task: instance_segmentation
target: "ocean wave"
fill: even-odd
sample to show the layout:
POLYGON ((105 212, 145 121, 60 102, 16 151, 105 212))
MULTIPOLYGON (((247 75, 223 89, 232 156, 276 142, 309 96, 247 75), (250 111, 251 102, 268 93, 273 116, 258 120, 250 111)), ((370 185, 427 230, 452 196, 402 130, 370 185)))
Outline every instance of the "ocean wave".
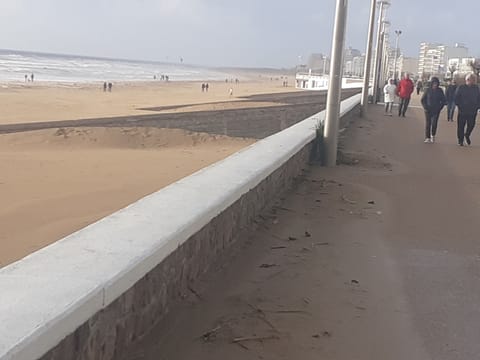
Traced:
POLYGON ((168 75, 170 80, 181 81, 223 80, 227 75, 207 68, 179 64, 145 61, 138 61, 114 59, 106 59, 56 54, 42 54, 30 52, 16 52, 8 50, 0 50, 0 82, 7 82, 24 80, 25 75, 35 74, 35 79, 41 81, 68 82, 125 81, 139 81, 152 80, 155 76, 158 80, 161 75, 168 75))

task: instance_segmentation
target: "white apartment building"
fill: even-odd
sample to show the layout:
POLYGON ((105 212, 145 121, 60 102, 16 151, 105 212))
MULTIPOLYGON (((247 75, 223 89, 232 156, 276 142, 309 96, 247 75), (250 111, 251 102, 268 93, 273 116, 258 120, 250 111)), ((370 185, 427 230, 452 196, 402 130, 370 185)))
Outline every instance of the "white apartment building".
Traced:
POLYGON ((468 49, 464 44, 457 43, 453 46, 449 46, 436 43, 428 43, 424 42, 420 44, 420 48, 418 70, 418 75, 421 77, 427 77, 433 75, 444 75, 447 73, 448 63, 449 59, 456 58, 468 58, 468 49))

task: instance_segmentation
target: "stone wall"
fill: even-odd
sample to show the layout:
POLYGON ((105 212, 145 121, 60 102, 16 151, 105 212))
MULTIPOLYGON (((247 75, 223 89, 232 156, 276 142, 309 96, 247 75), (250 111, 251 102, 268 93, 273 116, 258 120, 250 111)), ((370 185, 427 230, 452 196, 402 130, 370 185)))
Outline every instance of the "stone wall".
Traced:
POLYGON ((237 235, 242 229, 250 226, 257 215, 281 193, 288 189, 308 164, 312 144, 308 144, 287 162, 265 179, 255 188, 249 191, 197 233, 189 239, 119 298, 94 316, 65 339, 55 348, 42 357, 41 360, 108 360, 117 359, 131 344, 144 335, 163 318, 169 309, 169 305, 188 291, 188 287, 205 272, 218 256, 238 240, 237 235))
MULTIPOLYGON (((195 132, 201 132, 238 137, 245 137, 259 139, 264 138, 287 128, 319 112, 325 108, 326 92, 299 92, 291 94, 270 94, 253 96, 248 99, 255 101, 274 101, 284 103, 275 106, 209 111, 184 112, 176 113, 162 113, 149 115, 129 116, 110 118, 87 119, 77 120, 0 125, 0 133, 5 133, 63 127, 136 127, 151 127, 183 129, 195 132)), ((355 89, 343 90, 343 100, 360 91, 355 89)), ((160 110, 163 108, 153 108, 149 110, 160 110)))

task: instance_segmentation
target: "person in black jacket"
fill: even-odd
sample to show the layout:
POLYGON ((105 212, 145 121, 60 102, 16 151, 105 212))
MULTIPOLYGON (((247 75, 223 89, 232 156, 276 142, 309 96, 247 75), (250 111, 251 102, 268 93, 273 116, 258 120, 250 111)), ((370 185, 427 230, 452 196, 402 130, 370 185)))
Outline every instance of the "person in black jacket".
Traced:
POLYGON ((446 89, 446 93, 447 109, 447 121, 451 121, 453 122, 455 110, 455 94, 457 87, 455 80, 454 79, 449 82, 449 83, 446 89))
POLYGON ((476 83, 477 79, 475 74, 471 73, 466 76, 466 84, 459 86, 455 94, 455 102, 458 107, 457 128, 458 145, 463 146, 464 144, 464 139, 469 146, 471 143, 470 137, 475 125, 476 118, 478 110, 480 107, 480 90, 476 83), (465 124, 466 126, 466 132, 465 129, 465 124))
POLYGON ((425 130, 425 143, 434 143, 437 129, 439 115, 446 103, 445 96, 443 90, 439 87, 440 83, 439 79, 436 77, 432 77, 430 82, 430 86, 424 93, 421 99, 421 102, 425 112, 426 125, 425 130))

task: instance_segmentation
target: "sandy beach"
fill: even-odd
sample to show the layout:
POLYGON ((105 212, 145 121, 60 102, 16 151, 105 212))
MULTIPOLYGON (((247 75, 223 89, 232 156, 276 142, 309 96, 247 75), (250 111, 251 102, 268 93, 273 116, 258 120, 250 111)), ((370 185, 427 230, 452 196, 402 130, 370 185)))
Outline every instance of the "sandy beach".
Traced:
MULTIPOLYGON (((193 104, 207 104, 200 107, 181 108, 181 111, 206 110, 221 110, 227 108, 240 108, 244 106, 242 97, 256 94, 295 91, 293 76, 288 79, 289 87, 283 87, 284 78, 261 75, 261 77, 247 81, 242 81, 238 84, 224 81, 209 82, 209 92, 202 92, 201 86, 202 82, 170 82, 158 81, 135 83, 114 84, 111 92, 103 92, 102 84, 78 85, 55 85, 40 82, 30 83, 4 84, 0 89, 0 107, 2 111, 0 117, 0 124, 7 124, 106 117, 152 114, 150 110, 140 110, 146 108, 193 104), (229 93, 231 87, 233 95, 229 93)), ((268 102, 261 105, 268 106, 268 102)))
MULTIPOLYGON (((254 142, 250 139, 238 139, 172 129, 132 128, 58 128, 45 130, 0 135, 0 196, 2 203, 0 210, 0 266, 4 266, 73 232, 169 184, 225 157, 254 142)), ((294 91, 293 87, 283 88, 283 79, 264 77, 239 83, 209 82, 209 93, 201 91, 201 82, 159 82, 114 84, 112 92, 103 92, 101 85, 55 85, 43 83, 5 84, 0 88, 1 124, 9 124, 108 117, 155 113, 150 110, 138 109, 180 105, 194 105, 165 111, 218 110, 258 106, 255 102, 242 101, 241 97, 255 94, 294 91), (234 95, 228 94, 231 87, 234 95)))

